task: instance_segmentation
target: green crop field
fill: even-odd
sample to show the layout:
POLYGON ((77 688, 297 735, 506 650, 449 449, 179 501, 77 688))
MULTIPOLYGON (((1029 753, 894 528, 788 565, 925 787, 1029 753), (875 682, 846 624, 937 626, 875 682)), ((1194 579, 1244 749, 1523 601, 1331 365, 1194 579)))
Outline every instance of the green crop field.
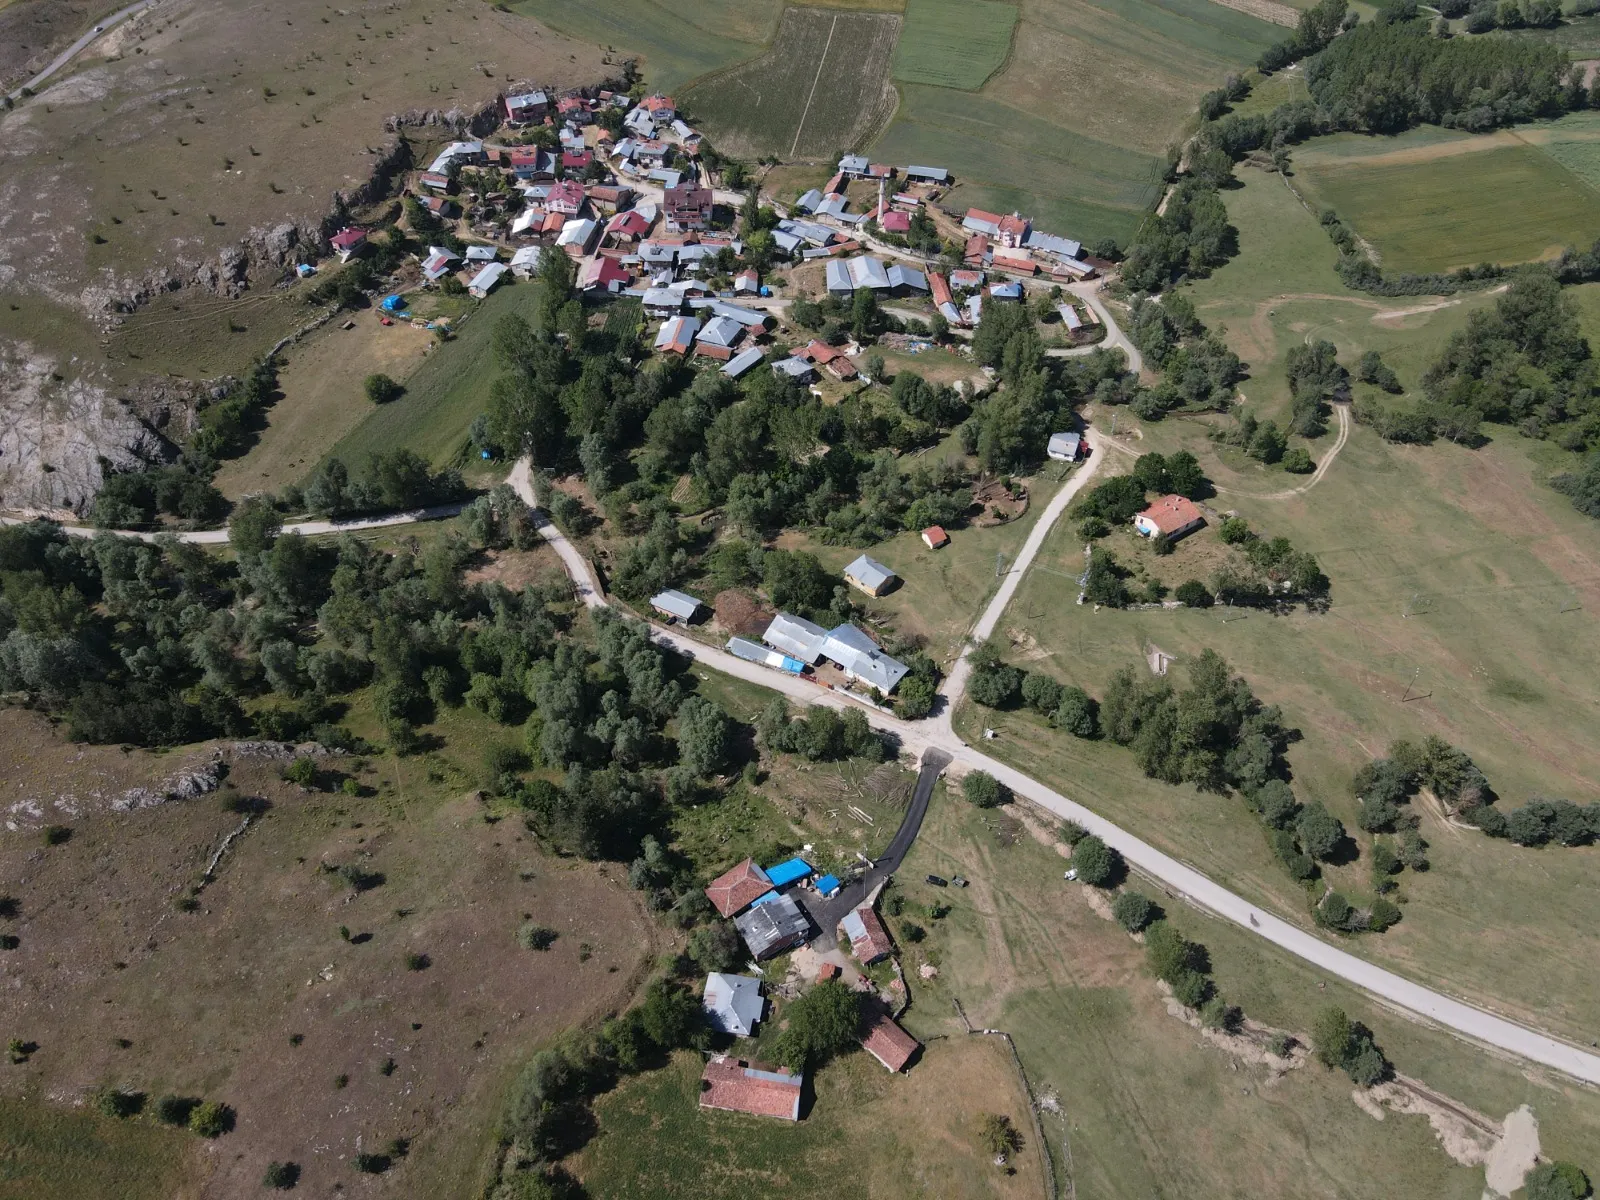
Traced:
POLYGON ((643 74, 649 86, 671 92, 701 75, 741 61, 772 36, 782 5, 780 0, 753 0, 749 3, 736 3, 732 0, 695 0, 694 4, 671 6, 647 0, 607 0, 602 4, 576 4, 558 0, 513 0, 510 7, 570 36, 641 58, 643 74))
POLYGON ((1337 134, 1338 151, 1328 153, 1315 144, 1296 152, 1297 179, 1318 205, 1332 208, 1377 249, 1385 270, 1429 272, 1486 262, 1512 263, 1552 256, 1566 245, 1587 245, 1600 235, 1600 194, 1542 150, 1501 137, 1479 149, 1456 144, 1395 150, 1384 140, 1337 134))
POLYGON ((1084 3, 1077 0, 1026 0, 1008 68, 986 86, 985 95, 1109 145, 1160 154, 1181 139, 1201 94, 1219 85, 1226 73, 1245 69, 1266 46, 1282 37, 1283 28, 1207 0, 1132 0, 1128 3, 1084 3))
POLYGON ((893 110, 895 96, 888 80, 889 62, 902 25, 900 16, 885 13, 791 8, 785 10, 776 38, 766 54, 709 78, 679 95, 680 104, 720 148, 738 155, 807 158, 827 157, 842 149, 866 145, 893 110))
POLYGON ((1019 13, 1015 5, 987 0, 912 0, 908 6, 905 27, 893 61, 894 78, 899 81, 977 91, 1004 63, 1010 48, 1012 31, 1019 13))
POLYGON ((902 109, 873 150, 874 157, 897 163, 923 163, 951 168, 959 184, 946 203, 955 210, 974 205, 998 211, 1024 210, 1045 230, 1089 241, 1108 235, 1125 242, 1159 194, 1165 159, 1092 139, 985 96, 909 84, 902 89, 902 109))
MULTIPOLYGON (((372 453, 405 447, 414 450, 438 467, 456 460, 464 448, 471 420, 486 409, 490 385, 501 371, 490 347, 493 325, 502 315, 515 314, 531 320, 540 291, 531 283, 504 284, 477 307, 454 339, 437 350, 406 379, 406 392, 398 399, 373 410, 331 448, 330 455, 355 466, 372 453)), ((307 474, 318 459, 307 461, 307 474)))

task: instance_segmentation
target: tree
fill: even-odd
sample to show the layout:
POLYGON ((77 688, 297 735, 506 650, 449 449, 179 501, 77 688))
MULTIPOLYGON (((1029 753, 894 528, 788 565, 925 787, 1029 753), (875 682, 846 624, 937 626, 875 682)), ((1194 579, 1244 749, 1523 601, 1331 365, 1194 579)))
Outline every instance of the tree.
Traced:
POLYGON ((282 530, 282 520, 270 497, 253 495, 246 497, 237 503, 229 520, 229 541, 241 561, 250 559, 270 549, 282 530))
POLYGON ((999 1159, 1004 1159, 1019 1151, 1023 1144, 1022 1134, 1014 1126, 1009 1116, 997 1114, 985 1114, 980 1122, 979 1141, 985 1152, 999 1159))
POLYGON ((1053 679, 1039 672, 1029 672, 1023 680, 1021 687, 1021 695, 1024 702, 1036 711, 1048 715, 1058 710, 1062 701, 1063 687, 1053 679))
POLYGON ((1130 933, 1142 932, 1155 918, 1157 913, 1156 905, 1142 894, 1134 891, 1124 891, 1117 896, 1112 909, 1115 919, 1130 933))
POLYGON ((375 373, 367 376, 363 383, 364 392, 368 400, 375 404, 384 404, 395 400, 404 392, 404 388, 387 374, 375 373))
POLYGON ((1072 862, 1080 881, 1097 887, 1107 885, 1118 872, 1121 856, 1095 835, 1089 833, 1073 847, 1072 862))
POLYGON ((727 714, 713 702, 697 695, 684 701, 678 712, 678 743, 681 763, 697 776, 717 775, 727 767, 732 728, 727 714))
POLYGON ((211 1101, 198 1103, 190 1113, 188 1126, 191 1131, 205 1138, 215 1138, 232 1130, 235 1119, 234 1112, 227 1104, 211 1101))
POLYGON ((962 780, 962 789, 965 799, 976 807, 983 809, 996 807, 1006 800, 1006 790, 996 778, 986 772, 980 771, 972 771, 962 780))
POLYGON ((1289 473, 1304 474, 1312 472, 1315 468, 1315 464, 1305 447, 1293 447, 1285 453, 1281 462, 1282 469, 1289 473))
POLYGON ((727 972, 736 969, 748 956, 737 930, 731 921, 715 921, 695 929, 688 942, 688 954, 700 970, 707 972, 727 972))
POLYGON ((1086 692, 1075 685, 1062 688, 1060 702, 1052 718, 1053 724, 1078 738, 1091 739, 1099 737, 1098 703, 1086 692))
POLYGON ((1326 861, 1334 854, 1347 835, 1342 823, 1336 818, 1317 800, 1303 806, 1296 824, 1296 829, 1305 852, 1315 859, 1326 861))
POLYGON ((1186 607, 1195 608, 1210 608, 1214 603, 1214 597, 1201 581, 1192 579, 1179 585, 1174 592, 1175 598, 1186 607))
POLYGON ((818 983, 802 996, 789 1004, 785 1012, 789 1025, 779 1036, 774 1047, 776 1055, 783 1064, 794 1070, 816 1067, 857 1040, 862 1019, 861 996, 836 978, 818 983))
POLYGON ((1573 1163, 1557 1161, 1538 1163, 1526 1178, 1524 1183, 1527 1200, 1582 1200, 1590 1194, 1590 1183, 1585 1173, 1573 1163))
POLYGON ((1325 1066, 1332 1068, 1342 1068, 1350 1052, 1352 1029, 1348 1016, 1340 1007, 1328 1006, 1321 1010, 1314 1022, 1311 1035, 1315 1057, 1325 1066))
POLYGON ((301 1169, 298 1164, 291 1162, 270 1161, 267 1167, 263 1179, 263 1187, 279 1190, 292 1190, 298 1182, 301 1174, 301 1169))
POLYGON ((1014 703, 1019 696, 1023 676, 1021 671, 1001 661, 999 649, 990 642, 984 642, 977 645, 969 656, 971 675, 968 686, 968 693, 975 702, 993 708, 1004 708, 1014 703))

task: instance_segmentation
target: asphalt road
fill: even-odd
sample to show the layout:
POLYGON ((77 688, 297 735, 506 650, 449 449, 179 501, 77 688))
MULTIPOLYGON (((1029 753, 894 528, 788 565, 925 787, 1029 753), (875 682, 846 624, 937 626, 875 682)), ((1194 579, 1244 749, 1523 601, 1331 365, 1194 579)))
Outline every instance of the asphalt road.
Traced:
POLYGON ((157 0, 141 0, 96 23, 95 27, 80 37, 53 60, 40 72, 10 95, 13 100, 19 99, 23 87, 36 91, 40 86, 111 29, 115 25, 152 5, 157 0))

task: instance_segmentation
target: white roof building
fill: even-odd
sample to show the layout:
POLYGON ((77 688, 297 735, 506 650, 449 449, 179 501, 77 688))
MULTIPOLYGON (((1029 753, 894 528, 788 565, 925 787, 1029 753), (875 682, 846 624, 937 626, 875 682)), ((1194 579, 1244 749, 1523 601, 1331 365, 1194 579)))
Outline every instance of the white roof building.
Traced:
POLYGON ((828 635, 827 631, 810 621, 787 613, 779 612, 761 636, 766 643, 806 663, 814 664, 824 655, 823 647, 828 635))
POLYGON ((871 638, 855 625, 846 623, 826 633, 822 653, 854 679, 887 694, 893 690, 908 671, 908 667, 884 653, 871 638))
POLYGON ((1072 462, 1076 459, 1080 444, 1080 435, 1076 432, 1055 432, 1049 439, 1047 453, 1050 459, 1072 462))
POLYGON ((503 263, 494 262, 486 265, 475 275, 468 285, 468 292, 478 298, 484 297, 496 287, 509 268, 503 263))
POLYGON ((701 607, 701 603, 695 598, 681 591, 668 589, 652 597, 650 603, 653 608, 665 614, 686 622, 692 620, 701 607))
POLYGON ((845 567, 843 573, 846 580, 870 594, 876 595, 897 577, 891 569, 863 553, 845 567))
POLYGON ((764 1001, 760 993, 760 981, 751 977, 710 972, 707 977, 703 997, 703 1005, 708 1023, 722 1032, 739 1037, 751 1037, 763 1013, 764 1001))
POLYGON ((544 247, 533 245, 520 248, 514 253, 510 262, 510 266, 515 275, 526 278, 536 274, 539 268, 544 247))

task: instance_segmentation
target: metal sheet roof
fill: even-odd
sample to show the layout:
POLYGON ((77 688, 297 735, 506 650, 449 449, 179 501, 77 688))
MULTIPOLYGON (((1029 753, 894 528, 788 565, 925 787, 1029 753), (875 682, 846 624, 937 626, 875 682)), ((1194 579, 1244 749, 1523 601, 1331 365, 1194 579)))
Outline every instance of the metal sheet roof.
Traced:
POLYGON ((762 361, 765 353, 758 347, 752 347, 733 358, 721 368, 722 373, 731 378, 737 378, 762 361))
POLYGON ((883 564, 863 554, 846 566, 843 573, 849 578, 874 590, 895 577, 895 573, 883 564))
POLYGON ((667 589, 652 597, 650 602, 652 606, 682 620, 691 620, 701 606, 701 602, 686 593, 672 589, 667 589))
POLYGON ((828 635, 826 630, 812 622, 790 614, 779 612, 762 635, 765 642, 807 663, 815 663, 823 654, 823 644, 828 635))

